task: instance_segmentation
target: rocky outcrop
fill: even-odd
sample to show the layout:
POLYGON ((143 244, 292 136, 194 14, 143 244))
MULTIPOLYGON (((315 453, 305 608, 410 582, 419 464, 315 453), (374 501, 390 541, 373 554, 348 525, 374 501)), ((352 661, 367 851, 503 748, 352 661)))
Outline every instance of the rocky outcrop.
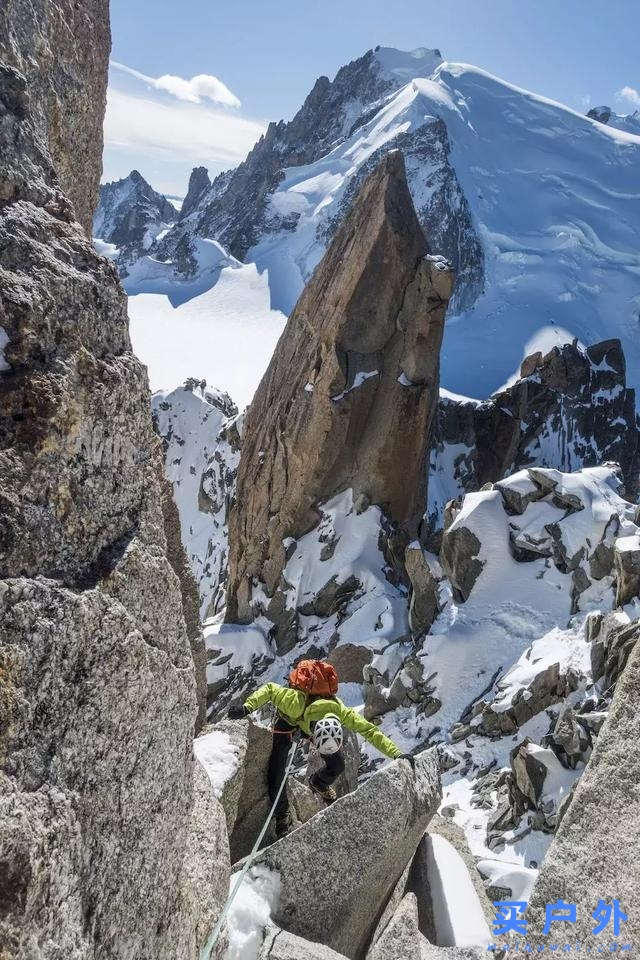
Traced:
POLYGON ((101 129, 109 43, 106 4, 9 0, 0 13, 0 324, 6 339, 0 376, 0 695, 2 722, 0 729, 0 942, 8 956, 110 958, 196 956, 202 931, 218 911, 229 868, 225 832, 201 778, 194 787, 195 765, 191 747, 197 713, 196 684, 178 577, 169 560, 162 513, 161 457, 151 425, 146 371, 131 351, 125 299, 112 264, 97 255, 73 214, 74 206, 87 228, 100 170, 101 129))
POLYGON ((211 187, 211 182, 209 178, 207 169, 202 166, 193 168, 189 180, 187 193, 183 201, 180 211, 179 219, 183 220, 190 215, 197 206, 204 194, 211 187))
MULTIPOLYGON (((505 521, 507 526, 509 547, 515 562, 531 562, 543 557, 551 559, 559 573, 571 576, 572 613, 581 609, 582 597, 596 583, 616 585, 617 598, 631 599, 640 587, 636 568, 640 570, 640 556, 637 509, 625 498, 618 466, 615 462, 569 474, 547 468, 529 468, 481 491, 467 495, 462 506, 458 501, 449 505, 447 523, 441 539, 440 561, 451 582, 455 599, 466 603, 483 571, 493 562, 488 544, 495 535, 502 539, 505 521)), ((539 691, 532 686, 531 694, 543 694, 544 689, 558 686, 560 675, 538 677, 539 691)), ((560 689, 571 689, 571 676, 560 681, 560 689)))
POLYGON ((397 881, 412 857, 423 833, 438 804, 440 792, 437 760, 433 752, 425 752, 417 757, 415 775, 406 761, 396 761, 374 775, 354 793, 340 799, 300 828, 268 848, 261 854, 259 863, 280 874, 280 895, 273 919, 278 925, 306 939, 323 943, 351 958, 361 956, 376 926, 376 921, 397 881))
POLYGON ((149 250, 160 232, 166 229, 178 219, 178 212, 164 195, 157 193, 137 170, 133 170, 125 179, 101 185, 99 203, 93 219, 93 236, 117 247, 117 260, 121 267, 143 255, 149 250))
MULTIPOLYGON (((4 109, 14 116, 31 117, 38 132, 38 144, 23 139, 0 150, 0 201, 11 201, 26 197, 28 183, 33 198, 52 207, 65 205, 60 194, 51 192, 54 174, 60 191, 71 203, 77 219, 89 236, 97 197, 102 166, 103 122, 106 100, 108 58, 111 44, 108 5, 104 0, 86 0, 82 3, 60 0, 54 4, 47 0, 5 0, 0 11, 0 61, 3 65, 2 87, 4 109), (47 169, 45 179, 50 187, 46 191, 36 169, 44 164, 47 169), (15 166, 11 155, 15 149, 21 153, 21 164, 15 166)), ((16 130, 12 121, 3 132, 9 139, 16 130)))
MULTIPOLYGON (((442 396, 435 421, 430 473, 432 482, 429 509, 430 522, 434 530, 442 526, 444 508, 447 501, 530 466, 553 467, 566 472, 612 460, 620 465, 627 495, 632 500, 638 492, 640 459, 639 432, 635 406, 635 391, 626 384, 625 358, 619 340, 608 340, 584 350, 574 343, 556 347, 546 354, 536 353, 523 360, 519 379, 482 403, 442 396)), ((526 505, 526 498, 519 507, 514 500, 513 511, 520 513, 526 505)))
POLYGON ((411 593, 409 605, 409 623, 413 637, 417 638, 428 631, 443 607, 442 586, 444 574, 436 557, 422 549, 418 542, 414 541, 405 550, 405 566, 411 585, 411 593))
POLYGON ((588 626, 588 633, 591 644, 591 662, 592 678, 594 682, 600 681, 605 694, 611 692, 625 668, 630 655, 640 636, 640 624, 637 619, 631 620, 627 614, 620 610, 616 610, 604 616, 598 613, 590 615, 588 626))
MULTIPOLYGON (((170 923, 178 929, 175 957, 194 958, 200 957, 200 950, 217 921, 220 910, 228 895, 230 875, 229 843, 224 811, 202 766, 196 762, 194 774, 194 801, 189 822, 186 845, 176 898, 175 913, 170 923)), ((224 958, 227 941, 226 930, 224 929, 213 953, 212 958, 224 958)))
POLYGON ((640 596, 640 535, 633 534, 628 536, 618 538, 615 542, 613 553, 616 572, 617 591, 616 598, 616 606, 623 606, 635 598, 640 596))
POLYGON ((636 135, 640 135, 640 110, 636 110, 632 113, 627 115, 620 115, 615 113, 610 106, 602 105, 590 109, 587 113, 588 117, 601 123, 636 135))
POLYGON ((466 526, 463 518, 457 518, 448 528, 443 538, 440 554, 440 560, 452 586, 454 598, 460 602, 465 602, 469 597, 474 586, 484 567, 484 563, 479 556, 481 549, 480 541, 474 532, 466 526))
POLYGON ((424 507, 426 474, 425 457, 438 386, 439 354, 445 312, 452 285, 452 275, 445 261, 430 256, 408 193, 401 154, 393 152, 372 173, 293 312, 247 415, 235 502, 230 519, 229 619, 251 620, 252 582, 264 582, 268 596, 274 593, 286 561, 283 539, 302 535, 318 522, 317 503, 347 487, 380 506, 405 537, 414 538, 424 507))
POLYGON ((571 925, 571 938, 586 948, 599 949, 603 941, 633 942, 640 925, 640 910, 636 893, 640 886, 640 865, 634 843, 628 840, 635 835, 640 817, 640 796, 638 790, 640 768, 637 750, 631 748, 640 738, 640 647, 636 647, 618 683, 609 715, 597 739, 592 756, 579 782, 544 861, 530 900, 527 915, 530 942, 544 942, 542 935, 546 905, 562 899, 576 905, 577 922, 571 925), (620 926, 620 937, 615 937, 611 922, 598 938, 592 932, 596 924, 593 912, 602 898, 611 905, 614 897, 628 918, 620 926))

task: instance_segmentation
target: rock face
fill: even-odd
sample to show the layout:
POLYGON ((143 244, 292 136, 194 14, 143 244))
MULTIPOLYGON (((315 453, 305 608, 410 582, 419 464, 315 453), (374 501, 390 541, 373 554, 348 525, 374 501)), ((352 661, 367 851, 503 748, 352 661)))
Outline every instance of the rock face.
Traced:
POLYGON ((439 801, 440 789, 437 762, 434 753, 426 752, 417 757, 415 777, 406 761, 397 761, 373 776, 354 793, 342 798, 303 826, 264 851, 259 862, 280 874, 281 886, 279 903, 274 918, 280 926, 313 941, 322 942, 349 957, 360 957, 375 927, 376 919, 413 853, 439 801), (320 900, 313 891, 320 889, 324 892, 320 900))
POLYGON ((634 500, 638 491, 640 458, 639 431, 635 408, 635 391, 626 385, 625 359, 619 340, 608 340, 583 350, 574 343, 555 347, 547 354, 535 353, 522 363, 520 380, 483 402, 458 400, 445 396, 441 398, 434 427, 434 438, 430 469, 430 520, 434 530, 442 526, 444 507, 447 501, 529 466, 553 467, 566 472, 612 460, 620 464, 627 496, 634 500))
MULTIPOLYGON (((47 150, 48 181, 54 169, 60 191, 72 204, 76 216, 89 236, 102 167, 103 121, 106 101, 107 63, 111 44, 108 5, 104 0, 85 0, 81 3, 61 0, 54 5, 48 0, 5 0, 0 11, 0 60, 4 64, 2 82, 5 108, 15 116, 30 114, 41 138, 38 145, 22 143, 0 151, 0 201, 15 200, 25 196, 24 186, 29 182, 33 191, 39 178, 30 160, 38 166, 45 160, 40 149, 47 150), (11 157, 14 149, 23 150, 20 167, 14 167, 11 157), (21 76, 5 72, 5 67, 18 71, 21 76), (34 147, 39 156, 33 156, 34 147)), ((59 205, 63 200, 42 191, 44 184, 39 182, 40 199, 59 205)))
POLYGON ((401 154, 393 152, 371 174, 293 312, 248 413, 237 484, 236 503, 230 518, 229 619, 250 620, 252 582, 264 582, 268 595, 273 594, 285 564, 284 538, 303 534, 318 522, 317 503, 346 487, 383 507, 389 518, 409 540, 415 536, 424 507, 426 471, 425 457, 438 387, 439 355, 445 312, 452 285, 452 274, 444 261, 429 254, 408 193, 401 154))
POLYGON ((126 270, 125 265, 147 252, 160 232, 166 229, 178 219, 178 212, 164 196, 156 192, 137 170, 133 170, 125 179, 101 185, 98 205, 93 220, 93 236, 114 245, 118 250, 117 259, 121 270, 126 270))
POLYGON ((125 299, 113 266, 94 252, 60 187, 67 189, 87 228, 100 170, 101 129, 109 40, 106 2, 57 3, 12 0, 0 11, 0 198, 0 325, 6 339, 0 373, 0 701, 3 705, 0 744, 0 941, 8 956, 114 958, 195 956, 201 931, 217 911, 228 873, 228 854, 215 810, 202 800, 203 782, 195 800, 192 741, 197 712, 196 684, 178 577, 168 558, 162 511, 161 457, 151 425, 146 372, 130 350, 125 299))
POLYGON ((616 688, 609 715, 597 739, 593 753, 544 861, 530 901, 527 913, 530 935, 528 939, 543 942, 541 933, 545 917, 545 905, 561 899, 577 905, 577 922, 571 925, 571 938, 595 950, 614 939, 633 943, 640 929, 640 912, 637 895, 640 884, 640 864, 637 854, 637 845, 628 838, 636 836, 640 813, 640 767, 637 750, 633 748, 640 735, 640 646, 636 647, 616 688), (601 898, 610 903, 615 897, 628 918, 620 927, 620 937, 614 937, 611 923, 600 936, 593 937, 592 930, 596 925, 593 914, 601 898))

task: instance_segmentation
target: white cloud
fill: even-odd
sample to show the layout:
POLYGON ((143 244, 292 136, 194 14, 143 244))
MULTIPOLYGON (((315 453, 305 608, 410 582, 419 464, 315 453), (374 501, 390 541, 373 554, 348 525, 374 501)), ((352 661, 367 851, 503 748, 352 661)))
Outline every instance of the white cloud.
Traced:
POLYGON ((201 74, 193 77, 189 80, 174 75, 166 74, 156 78, 146 75, 124 64, 112 60, 109 65, 139 80, 158 90, 164 90, 180 100, 197 104, 206 99, 218 104, 229 107, 237 108, 241 107, 241 102, 223 82, 213 75, 201 74))
POLYGON ((183 101, 179 102, 154 99, 153 93, 143 97, 109 86, 104 128, 105 142, 105 179, 111 179, 136 166, 147 176, 154 175, 157 182, 151 181, 157 188, 183 195, 189 172, 193 166, 204 165, 213 173, 236 165, 243 160, 255 142, 266 131, 263 124, 223 110, 183 101))
POLYGON ((615 96, 620 100, 625 100, 630 103, 636 108, 640 108, 640 92, 636 89, 629 86, 624 86, 615 96))

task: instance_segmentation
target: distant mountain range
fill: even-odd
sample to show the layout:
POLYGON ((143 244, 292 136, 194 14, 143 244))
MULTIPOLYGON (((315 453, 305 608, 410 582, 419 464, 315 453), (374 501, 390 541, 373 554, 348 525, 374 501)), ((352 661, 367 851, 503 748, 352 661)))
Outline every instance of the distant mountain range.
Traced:
MULTIPOLYGON (((576 338, 585 345, 611 336, 622 339, 632 384, 640 376, 640 190, 640 125, 637 115, 618 117, 609 108, 597 107, 587 116, 513 86, 472 66, 444 62, 439 51, 421 48, 409 53, 378 47, 341 68, 332 82, 321 76, 292 121, 272 123, 241 165, 210 180, 204 167, 194 169, 180 213, 136 174, 103 188, 93 230, 117 260, 128 293, 167 294, 175 305, 201 296, 227 271, 251 262, 268 281, 269 299, 259 310, 289 312, 320 259, 366 173, 392 148, 404 152, 411 195, 431 249, 452 261, 457 277, 442 353, 442 380, 447 389, 483 398, 510 381, 525 354, 576 338)), ((196 355, 200 365, 191 371, 226 390, 230 387, 196 355)), ((225 313, 211 317, 218 326, 226 324, 225 313)), ((183 371, 172 382, 157 384, 171 389, 183 376, 183 371)), ((154 357, 146 358, 154 380, 154 357)))

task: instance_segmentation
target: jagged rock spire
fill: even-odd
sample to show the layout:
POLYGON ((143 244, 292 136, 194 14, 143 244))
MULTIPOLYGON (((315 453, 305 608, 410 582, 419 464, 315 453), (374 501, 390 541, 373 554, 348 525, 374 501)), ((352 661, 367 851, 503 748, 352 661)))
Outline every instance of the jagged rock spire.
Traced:
POLYGON ((411 201, 401 154, 393 151, 366 179, 349 213, 295 307, 257 391, 247 417, 235 506, 230 519, 229 618, 250 619, 250 584, 253 577, 265 583, 269 594, 275 589, 285 562, 283 538, 298 536, 312 528, 318 520, 317 503, 346 488, 383 507, 389 519, 410 537, 415 536, 426 498, 425 455, 439 388, 439 356, 445 313, 454 278, 445 260, 431 256, 411 201))

